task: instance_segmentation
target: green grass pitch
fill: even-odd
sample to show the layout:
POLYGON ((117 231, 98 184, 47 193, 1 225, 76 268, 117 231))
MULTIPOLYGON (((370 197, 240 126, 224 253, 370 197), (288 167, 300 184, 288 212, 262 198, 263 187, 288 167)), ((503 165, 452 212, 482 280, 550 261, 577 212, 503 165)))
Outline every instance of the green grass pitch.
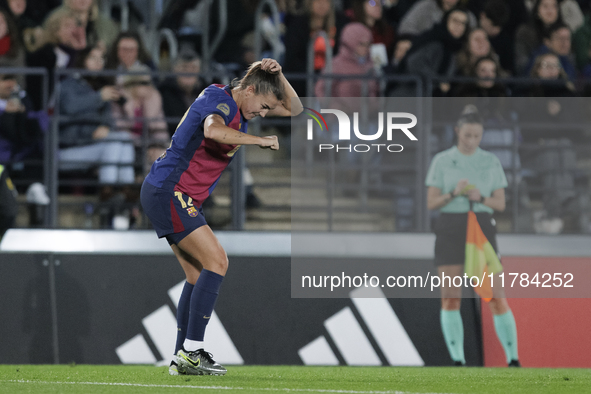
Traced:
POLYGON ((395 393, 399 394, 422 393, 570 393, 591 393, 591 369, 556 369, 441 367, 315 367, 289 366, 229 366, 227 376, 168 376, 168 367, 95 365, 0 365, 0 393, 182 393, 191 392, 232 394, 297 392, 306 393, 395 393))

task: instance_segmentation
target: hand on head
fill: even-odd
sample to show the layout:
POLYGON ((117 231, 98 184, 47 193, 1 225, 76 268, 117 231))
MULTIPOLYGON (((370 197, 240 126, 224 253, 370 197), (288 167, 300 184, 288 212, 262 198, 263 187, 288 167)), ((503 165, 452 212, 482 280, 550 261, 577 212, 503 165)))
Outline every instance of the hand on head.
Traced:
POLYGON ((261 62, 261 70, 265 71, 272 74, 277 74, 281 72, 282 68, 280 64, 275 60, 270 58, 263 58, 261 62))

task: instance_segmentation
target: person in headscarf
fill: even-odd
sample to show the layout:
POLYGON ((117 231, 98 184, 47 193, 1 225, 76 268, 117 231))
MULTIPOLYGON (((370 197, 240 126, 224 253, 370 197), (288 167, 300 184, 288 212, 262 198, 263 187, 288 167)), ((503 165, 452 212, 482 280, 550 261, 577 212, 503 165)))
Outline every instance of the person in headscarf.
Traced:
MULTIPOLYGON (((372 31, 362 23, 354 22, 346 25, 341 34, 341 42, 337 56, 333 59, 332 74, 351 75, 367 75, 368 77, 372 75, 373 65, 370 56, 370 47, 372 43, 372 31)), ((332 79, 331 88, 329 97, 373 97, 377 96, 377 84, 375 79, 332 79), (367 89, 363 88, 365 83, 367 83, 367 89)), ((321 79, 316 83, 315 92, 317 97, 325 97, 325 85, 329 81, 325 79, 321 79)))
POLYGON ((467 38, 469 32, 468 23, 468 14, 465 10, 456 8, 449 11, 443 17, 442 22, 436 25, 430 30, 418 37, 414 42, 405 59, 404 71, 408 73, 415 73, 425 77, 452 76, 455 70, 455 56, 462 48, 467 38))

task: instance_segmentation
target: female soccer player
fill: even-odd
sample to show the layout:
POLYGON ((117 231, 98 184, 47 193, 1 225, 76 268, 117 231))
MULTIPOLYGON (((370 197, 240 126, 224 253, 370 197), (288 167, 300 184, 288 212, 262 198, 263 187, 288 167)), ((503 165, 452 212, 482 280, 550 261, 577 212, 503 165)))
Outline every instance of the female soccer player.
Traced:
MULTIPOLYGON (((508 184, 501 163, 496 156, 479 148, 483 133, 483 125, 477 110, 474 106, 467 106, 456 125, 457 145, 436 155, 433 159, 426 178, 428 189, 427 203, 430 210, 440 209, 441 213, 435 226, 436 239, 435 250, 435 261, 440 277, 443 273, 451 277, 463 275, 465 252, 467 221, 467 213, 472 205, 483 232, 493 247, 497 251, 495 223, 491 216, 494 211, 502 212, 505 208, 505 189, 508 184), (474 185, 472 189, 465 191, 468 185, 474 185)), ((460 309, 462 287, 441 287, 442 307, 440 316, 442 329, 446 344, 451 357, 456 365, 465 365, 463 343, 463 326, 460 309)), ((517 347, 517 334, 515 321, 506 299, 502 288, 494 287, 492 300, 488 303, 493 316, 496 333, 504 349, 509 366, 519 366, 517 347)))
POLYGON ((171 145, 162 156, 155 161, 142 186, 141 202, 159 237, 166 237, 186 275, 186 282, 179 301, 177 314, 178 330, 175 357, 169 369, 169 374, 224 375, 227 370, 212 359, 212 355, 203 349, 204 332, 213 310, 221 284, 228 267, 227 255, 205 220, 201 207, 216 185, 223 171, 241 145, 256 145, 274 150, 279 148, 277 136, 260 137, 247 134, 248 121, 257 116, 289 116, 300 113, 303 109, 296 93, 286 79, 278 62, 272 59, 264 59, 252 64, 241 80, 234 80, 230 86, 211 85, 205 89, 186 112, 173 135, 171 145))

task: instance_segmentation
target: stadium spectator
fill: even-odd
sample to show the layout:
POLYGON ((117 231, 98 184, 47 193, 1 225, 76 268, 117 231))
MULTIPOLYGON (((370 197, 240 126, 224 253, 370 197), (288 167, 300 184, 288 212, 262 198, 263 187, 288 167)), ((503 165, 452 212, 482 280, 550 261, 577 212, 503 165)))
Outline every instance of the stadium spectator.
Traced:
MULTIPOLYGON (((149 54, 144 46, 138 33, 128 31, 119 33, 112 46, 110 51, 107 56, 106 69, 125 71, 129 71, 131 68, 143 65, 148 67, 153 71, 157 70, 149 54)), ((119 77, 118 82, 120 83, 123 77, 119 77)))
MULTIPOLYGON (((191 50, 180 53, 176 61, 173 66, 173 72, 178 73, 190 73, 195 75, 186 75, 168 78, 158 87, 162 98, 164 114, 168 117, 180 119, 202 90, 204 86, 204 82, 199 75, 201 68, 201 64, 200 59, 194 51, 191 50)), ((178 121, 168 121, 168 132, 172 136, 178 124, 178 121)))
POLYGON ((508 0, 486 0, 481 11, 478 12, 479 18, 479 25, 487 34, 492 47, 499 57, 500 64, 503 69, 513 74, 515 65, 514 58, 514 44, 515 32, 519 24, 528 16, 523 2, 508 0))
POLYGON ((148 150, 144 162, 144 170, 149 170, 149 166, 163 153, 170 143, 170 137, 164 117, 162 102, 162 97, 157 89, 153 84, 149 74, 150 70, 146 65, 135 65, 130 68, 129 72, 146 72, 146 74, 131 74, 123 76, 121 80, 122 94, 125 100, 113 106, 113 111, 118 129, 131 131, 137 148, 147 143, 148 150))
MULTIPOLYGON (((417 36, 431 29, 437 24, 441 22, 444 14, 455 8, 461 2, 458 0, 420 0, 411 8, 401 21, 398 30, 398 34, 409 34, 417 36)), ((470 27, 474 27, 478 24, 475 17, 472 13, 468 13, 469 17, 469 23, 470 27)))
MULTIPOLYGON (((362 75, 370 76, 374 67, 371 61, 369 48, 372 42, 372 31, 366 26, 358 22, 352 22, 345 26, 341 35, 341 42, 338 54, 333 60, 333 66, 332 73, 344 75, 362 75)), ((378 89, 375 79, 345 79, 341 80, 337 79, 332 79, 331 86, 331 90, 329 94, 325 94, 325 86, 329 81, 325 79, 321 79, 316 83, 315 92, 317 97, 377 97, 378 89), (364 92, 364 84, 368 85, 364 92)))
MULTIPOLYGON (((346 23, 345 16, 335 11, 333 0, 306 0, 303 14, 288 13, 285 18, 286 32, 284 39, 286 50, 284 64, 284 73, 307 73, 308 55, 308 46, 317 33, 321 31, 325 32, 329 39, 333 52, 338 49, 338 37, 342 28, 346 23)), ((319 72, 325 67, 326 49, 324 40, 319 37, 314 40, 314 71, 319 72)), ((306 81, 293 79, 292 84, 299 96, 306 96, 306 81)))
MULTIPOLYGON (((53 90, 53 71, 57 68, 59 69, 71 67, 74 61, 76 53, 86 47, 86 39, 84 30, 77 24, 75 15, 65 9, 55 9, 48 17, 43 26, 43 35, 34 44, 39 48, 31 53, 27 53, 26 60, 28 67, 45 67, 49 72, 49 92, 51 97, 53 90)), ((37 110, 42 108, 42 77, 34 76, 27 77, 27 85, 30 96, 33 101, 34 107, 37 110)))
MULTIPOLYGON (((135 158, 135 154, 132 137, 128 131, 116 131, 110 104, 120 99, 121 95, 117 87, 113 85, 106 85, 104 78, 93 76, 73 76, 65 79, 61 84, 61 93, 59 102, 60 114, 70 118, 64 123, 60 122, 59 135, 60 150, 59 155, 59 168, 64 171, 79 170, 85 170, 99 164, 98 179, 101 184, 131 184, 135 181, 133 165, 135 158)), ((104 53, 100 47, 96 47, 83 50, 77 61, 77 67, 92 71, 101 71, 104 67, 104 53)))
POLYGON ((470 76, 474 70, 474 66, 477 60, 483 57, 489 56, 498 59, 498 57, 492 48, 485 30, 481 28, 478 28, 473 30, 469 33, 466 41, 462 49, 458 54, 456 60, 457 74, 463 76, 470 76))
MULTIPOLYGON (((0 163, 12 163, 19 162, 25 159, 40 157, 42 149, 42 132, 41 125, 32 110, 32 105, 26 93, 18 84, 16 75, 0 75, 0 163)), ((24 166, 22 174, 14 173, 13 175, 25 177, 32 174, 31 177, 38 178, 38 173, 34 174, 38 167, 31 168, 24 166)))
POLYGON ((383 14, 383 7, 380 0, 352 0, 352 8, 347 12, 347 16, 353 21, 362 23, 371 29, 373 45, 381 44, 385 47, 388 59, 392 56, 394 48, 395 36, 395 31, 385 18, 383 14))
POLYGON ((536 0, 528 23, 521 25, 517 31, 515 38, 515 69, 518 74, 523 74, 534 51, 543 44, 543 40, 546 30, 556 23, 561 23, 562 19, 557 0, 536 0))
POLYGON ((17 26, 18 36, 22 46, 25 48, 26 36, 33 37, 35 29, 34 29, 37 25, 34 20, 29 17, 26 12, 27 8, 27 0, 0 0, 0 8, 7 10, 10 15, 17 26))
POLYGON ((572 97, 576 95, 575 88, 562 67, 559 57, 552 53, 539 55, 535 60, 531 72, 531 77, 539 79, 541 83, 537 84, 530 88, 529 92, 529 96, 536 97, 572 97))
MULTIPOLYGON (((441 22, 415 40, 412 47, 403 61, 402 70, 408 73, 412 72, 427 78, 442 76, 451 76, 455 73, 454 58, 461 49, 468 35, 468 13, 462 9, 452 9, 445 14, 441 22)), ((446 93, 450 88, 448 84, 443 83, 439 85, 442 92, 446 93)), ((395 95, 407 95, 410 93, 398 91, 395 95)))
POLYGON ((25 67, 25 53, 17 26, 14 22, 9 13, 5 10, 0 8, 0 67, 25 67))
POLYGON ((109 48, 116 38, 118 34, 118 27, 111 19, 101 14, 98 7, 98 0, 64 0, 62 6, 72 11, 76 16, 78 23, 85 29, 88 46, 93 47, 101 44, 105 51, 109 48))
POLYGON ((459 97, 504 97, 508 95, 507 88, 501 84, 497 83, 494 79, 499 77, 500 66, 495 58, 491 56, 484 56, 475 61, 472 72, 468 75, 479 79, 475 82, 472 82, 460 85, 456 90, 452 96, 459 97))
POLYGON ((553 53, 559 57, 563 71, 564 71, 570 80, 575 80, 577 75, 576 69, 571 52, 571 33, 566 25, 559 23, 554 25, 547 30, 542 45, 533 53, 529 64, 526 70, 526 74, 529 74, 534 61, 539 55, 547 53, 553 53))
MULTIPOLYGON (((496 211, 501 212, 505 210, 505 188, 509 185, 498 157, 479 148, 483 133, 483 123, 475 106, 471 105, 466 107, 456 124, 457 145, 436 155, 432 160, 426 179, 428 209, 442 212, 433 228, 436 235, 435 250, 435 262, 440 276, 444 274, 451 277, 464 275, 464 268, 466 257, 467 220, 469 211, 474 212, 482 230, 493 249, 498 253, 495 223, 491 215, 496 211)), ((464 346, 464 333, 460 308, 463 288, 443 285, 441 291, 441 301, 440 322, 447 348, 455 365, 465 365, 464 346)), ((495 330, 505 352, 507 365, 512 366, 520 366, 518 359, 517 334, 515 320, 505 297, 504 288, 494 286, 488 305, 493 315, 495 330)), ((488 271, 493 272, 502 268, 497 260, 497 267, 488 265, 488 271)))

